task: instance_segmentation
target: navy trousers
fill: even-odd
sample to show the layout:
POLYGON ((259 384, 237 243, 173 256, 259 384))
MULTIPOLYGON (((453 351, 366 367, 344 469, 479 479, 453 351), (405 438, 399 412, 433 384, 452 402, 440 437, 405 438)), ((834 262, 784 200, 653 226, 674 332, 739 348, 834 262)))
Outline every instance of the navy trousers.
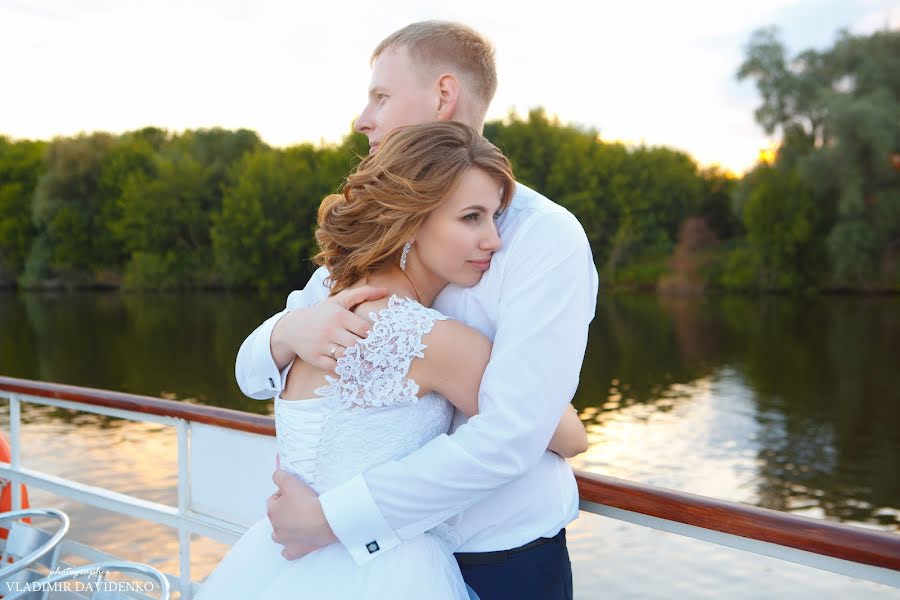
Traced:
POLYGON ((566 544, 564 528, 554 538, 541 538, 519 549, 498 552, 462 553, 455 555, 465 581, 477 594, 480 600, 573 600, 573 591, 571 565, 566 544))

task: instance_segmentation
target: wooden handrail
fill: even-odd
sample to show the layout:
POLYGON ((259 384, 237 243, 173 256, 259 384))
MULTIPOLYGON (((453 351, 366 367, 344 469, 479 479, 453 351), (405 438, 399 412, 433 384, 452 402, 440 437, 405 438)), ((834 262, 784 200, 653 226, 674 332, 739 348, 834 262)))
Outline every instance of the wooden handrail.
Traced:
POLYGON ((666 520, 788 547, 858 563, 900 571, 900 535, 813 518, 629 481, 582 471, 577 471, 576 478, 581 499, 666 520))
MULTIPOLYGON (((578 471, 576 477, 580 496, 582 500, 701 528, 793 548, 858 563, 900 571, 900 535, 837 523, 643 484, 586 472, 578 471)), ((188 404, 182 402, 102 390, 0 376, 0 391, 67 400, 92 405, 176 418, 259 434, 275 435, 274 418, 221 408, 188 404)))
POLYGON ((183 402, 106 390, 0 376, 0 390, 9 392, 78 402, 90 405, 130 411, 145 414, 171 417, 218 426, 225 428, 267 435, 275 435, 274 418, 224 408, 192 404, 183 402))

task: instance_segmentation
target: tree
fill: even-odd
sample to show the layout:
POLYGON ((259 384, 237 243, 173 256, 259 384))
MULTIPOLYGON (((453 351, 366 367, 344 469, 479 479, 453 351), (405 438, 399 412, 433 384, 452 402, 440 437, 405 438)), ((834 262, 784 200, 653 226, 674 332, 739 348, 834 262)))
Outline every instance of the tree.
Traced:
POLYGON ((112 228, 131 256, 125 272, 125 285, 132 288, 171 288, 203 283, 202 268, 208 262, 210 216, 203 209, 212 194, 205 169, 192 155, 174 151, 167 155, 155 156, 152 174, 137 173, 128 179, 120 199, 121 217, 112 228))
POLYGON ((879 31, 867 36, 855 36, 842 31, 833 47, 824 51, 806 50, 789 61, 776 30, 771 28, 755 32, 747 49, 747 57, 738 72, 738 79, 750 78, 755 81, 764 103, 756 110, 756 119, 768 133, 780 132, 783 141, 776 160, 780 168, 795 169, 812 195, 818 211, 823 217, 817 236, 827 237, 827 248, 833 282, 859 284, 876 277, 879 260, 900 245, 900 175, 890 159, 900 145, 900 31, 879 31))
POLYGON ((27 140, 13 142, 4 137, 0 137, 0 285, 8 285, 14 283, 22 272, 29 249, 36 232, 31 216, 31 202, 37 182, 43 169, 43 155, 47 143, 27 140))
POLYGON ((101 167, 107 154, 115 142, 113 137, 103 132, 71 138, 57 138, 48 145, 45 155, 45 170, 38 182, 32 207, 32 216, 39 233, 31 249, 23 278, 27 282, 57 277, 70 284, 90 282, 93 269, 115 263, 115 255, 110 255, 107 242, 107 215, 111 213, 108 204, 115 200, 102 192, 100 181, 101 167))
POLYGON ((815 205, 808 189, 796 172, 784 172, 774 167, 762 164, 746 177, 745 186, 751 190, 743 207, 743 223, 747 233, 747 245, 737 248, 730 253, 723 280, 725 287, 788 291, 808 288, 814 283, 818 274, 816 256, 821 254, 820 243, 813 235, 816 225, 815 205))
POLYGON ((245 155, 230 173, 230 182, 226 187, 221 212, 216 216, 212 232, 212 241, 218 267, 228 285, 257 287, 263 289, 302 285, 312 272, 313 265, 309 259, 317 251, 313 235, 316 224, 318 206, 325 195, 336 191, 356 160, 359 139, 352 139, 342 146, 317 149, 309 145, 302 145, 283 150, 261 149, 245 155))

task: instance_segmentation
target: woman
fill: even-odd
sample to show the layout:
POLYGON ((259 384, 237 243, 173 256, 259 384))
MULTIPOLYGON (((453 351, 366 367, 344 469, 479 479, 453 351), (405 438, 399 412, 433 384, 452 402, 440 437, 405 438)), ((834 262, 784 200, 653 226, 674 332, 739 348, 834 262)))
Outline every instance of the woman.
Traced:
MULTIPOLYGON (((398 129, 386 138, 377 153, 364 159, 344 184, 343 193, 326 197, 320 208, 316 237, 321 250, 314 260, 330 270, 331 295, 364 283, 389 289, 390 298, 363 303, 354 310, 374 322, 366 339, 349 348, 337 362, 336 377, 302 362, 289 367, 283 394, 274 402, 280 467, 295 474, 320 494, 380 463, 405 456, 448 429, 454 406, 468 416, 477 412, 478 387, 491 353, 491 342, 482 334, 429 308, 437 295, 449 283, 469 287, 478 283, 500 245, 495 219, 511 200, 514 182, 508 160, 474 130, 460 123, 433 123, 398 129)), ((243 536, 202 587, 199 597, 214 600, 251 597, 255 600, 290 598, 402 598, 469 599, 453 553, 453 526, 444 525, 394 547, 377 560, 358 566, 339 543, 321 549, 293 562, 281 557, 282 547, 271 540, 271 524, 264 517, 243 536)), ((569 457, 586 449, 586 433, 571 405, 561 420, 548 448, 569 457)))

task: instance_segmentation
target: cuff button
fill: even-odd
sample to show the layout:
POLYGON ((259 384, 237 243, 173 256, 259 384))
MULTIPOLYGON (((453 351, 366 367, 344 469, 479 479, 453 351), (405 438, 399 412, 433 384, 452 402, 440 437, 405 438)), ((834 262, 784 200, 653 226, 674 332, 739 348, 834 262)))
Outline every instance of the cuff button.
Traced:
POLYGON ((371 554, 376 552, 381 549, 376 541, 371 541, 373 542, 369 542, 366 546, 367 550, 371 554))

